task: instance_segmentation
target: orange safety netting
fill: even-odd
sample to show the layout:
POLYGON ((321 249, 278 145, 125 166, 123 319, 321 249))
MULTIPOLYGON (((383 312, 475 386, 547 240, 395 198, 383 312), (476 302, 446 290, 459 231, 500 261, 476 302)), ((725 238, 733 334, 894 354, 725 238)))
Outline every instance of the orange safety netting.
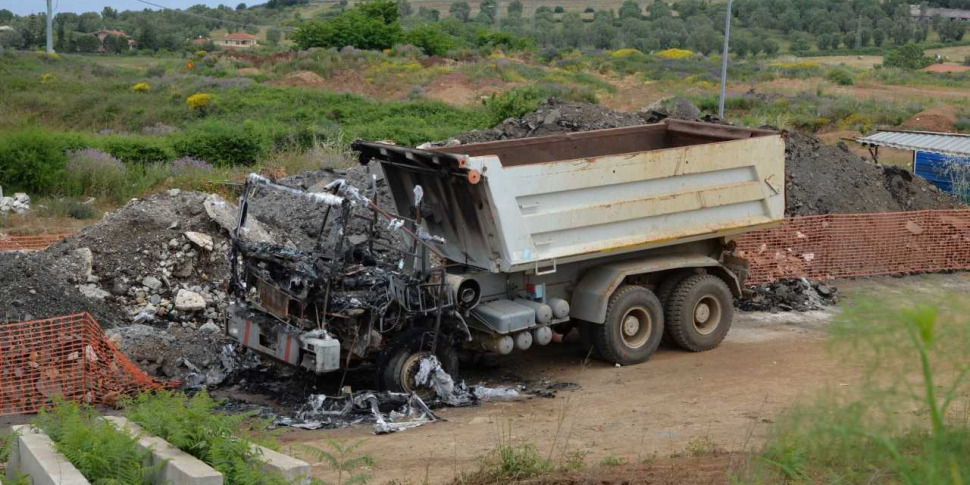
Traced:
POLYGON ((837 214, 788 218, 775 228, 744 234, 737 238, 739 254, 750 262, 749 284, 757 284, 784 278, 804 277, 812 280, 948 270, 970 269, 970 210, 940 210, 873 214, 837 214))
POLYGON ((62 240, 71 235, 67 233, 65 234, 47 234, 28 236, 8 236, 0 235, 0 251, 15 251, 22 250, 31 251, 44 249, 54 243, 62 240))
POLYGON ((107 339, 97 322, 87 313, 41 320, 0 324, 0 415, 34 413, 58 396, 71 401, 102 404, 111 404, 122 395, 146 389, 156 389, 163 386, 135 366, 107 339))

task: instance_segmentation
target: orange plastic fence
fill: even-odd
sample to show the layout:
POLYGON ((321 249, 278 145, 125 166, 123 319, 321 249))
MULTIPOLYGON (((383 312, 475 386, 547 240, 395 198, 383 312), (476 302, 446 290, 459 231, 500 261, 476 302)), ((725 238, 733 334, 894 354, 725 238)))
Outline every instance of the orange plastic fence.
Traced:
POLYGON ((23 250, 30 251, 41 250, 71 235, 68 232, 64 234, 48 234, 28 236, 6 236, 0 235, 0 251, 12 251, 23 250))
POLYGON ((0 324, 0 416, 36 412, 57 396, 76 402, 110 404, 123 394, 145 389, 161 388, 161 384, 136 367, 107 339, 97 322, 87 313, 41 320, 0 324))
POLYGON ((970 210, 943 210, 890 213, 862 214, 837 214, 788 218, 778 227, 742 235, 737 241, 740 254, 748 260, 751 267, 748 282, 754 284, 762 283, 781 278, 804 277, 814 280, 849 277, 949 270, 970 269, 970 210))

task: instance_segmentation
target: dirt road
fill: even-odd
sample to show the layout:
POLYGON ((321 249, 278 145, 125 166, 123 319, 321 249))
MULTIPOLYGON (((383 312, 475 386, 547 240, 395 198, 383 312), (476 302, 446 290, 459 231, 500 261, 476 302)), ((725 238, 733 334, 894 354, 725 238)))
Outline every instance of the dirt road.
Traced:
MULTIPOLYGON (((635 463, 649 456, 667 457, 710 442, 725 451, 751 450, 763 441, 774 418, 796 400, 825 385, 851 385, 853 372, 840 367, 824 347, 825 328, 837 309, 799 314, 740 313, 725 343, 714 351, 697 354, 664 348, 645 365, 617 368, 594 360, 584 367, 578 344, 551 346, 504 359, 488 375, 514 374, 529 380, 547 379, 579 384, 580 390, 559 392, 555 399, 535 398, 519 402, 489 403, 479 407, 441 410, 441 416, 448 420, 393 435, 374 437, 368 427, 333 431, 290 431, 283 435, 284 442, 308 442, 322 446, 325 439, 366 439, 359 451, 376 459, 372 483, 384 483, 391 480, 440 483, 477 468, 480 458, 508 436, 536 444, 541 451, 557 458, 569 452, 588 453, 586 464, 596 465, 609 456, 635 463)), ((970 289, 970 274, 952 274, 850 281, 838 283, 848 301, 871 294, 914 300, 940 291, 965 291, 970 289)), ((322 467, 316 470, 321 478, 328 479, 329 471, 322 467)))

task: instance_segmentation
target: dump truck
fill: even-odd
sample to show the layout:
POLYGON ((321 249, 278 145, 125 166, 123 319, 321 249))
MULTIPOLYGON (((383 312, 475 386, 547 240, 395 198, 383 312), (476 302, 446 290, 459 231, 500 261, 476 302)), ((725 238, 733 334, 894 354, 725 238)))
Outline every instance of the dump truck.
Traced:
MULTIPOLYGON (((732 236, 777 224, 785 214, 785 143, 779 132, 669 119, 657 124, 424 149, 361 141, 352 143, 362 165, 377 165, 396 207, 376 207, 376 187, 357 189, 335 181, 323 194, 304 194, 310 202, 325 204, 327 213, 315 250, 306 254, 245 243, 233 234, 232 287, 236 300, 231 309, 228 333, 250 348, 317 373, 373 365, 379 389, 411 392, 423 357, 433 355, 447 373, 457 378, 460 356, 484 353, 509 354, 560 341, 575 328, 584 343, 598 358, 624 366, 646 362, 664 340, 691 352, 707 351, 721 344, 732 324, 734 298, 740 295, 748 264, 733 254, 732 236), (406 232, 408 243, 391 263, 368 260, 368 243, 348 245, 345 232, 353 207, 369 206, 379 226, 406 232)), ((274 185, 257 177, 248 182, 240 204, 239 228, 245 224, 248 195, 258 187, 274 185)))

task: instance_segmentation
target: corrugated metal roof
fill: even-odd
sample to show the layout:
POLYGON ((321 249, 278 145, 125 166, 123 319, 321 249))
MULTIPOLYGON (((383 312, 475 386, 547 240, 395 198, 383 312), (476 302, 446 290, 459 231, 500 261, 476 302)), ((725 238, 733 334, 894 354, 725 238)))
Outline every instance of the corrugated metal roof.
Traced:
POLYGON ((884 146, 903 150, 922 151, 951 155, 970 156, 970 135, 924 132, 902 131, 882 131, 866 137, 858 138, 856 141, 864 145, 873 146, 884 146))

